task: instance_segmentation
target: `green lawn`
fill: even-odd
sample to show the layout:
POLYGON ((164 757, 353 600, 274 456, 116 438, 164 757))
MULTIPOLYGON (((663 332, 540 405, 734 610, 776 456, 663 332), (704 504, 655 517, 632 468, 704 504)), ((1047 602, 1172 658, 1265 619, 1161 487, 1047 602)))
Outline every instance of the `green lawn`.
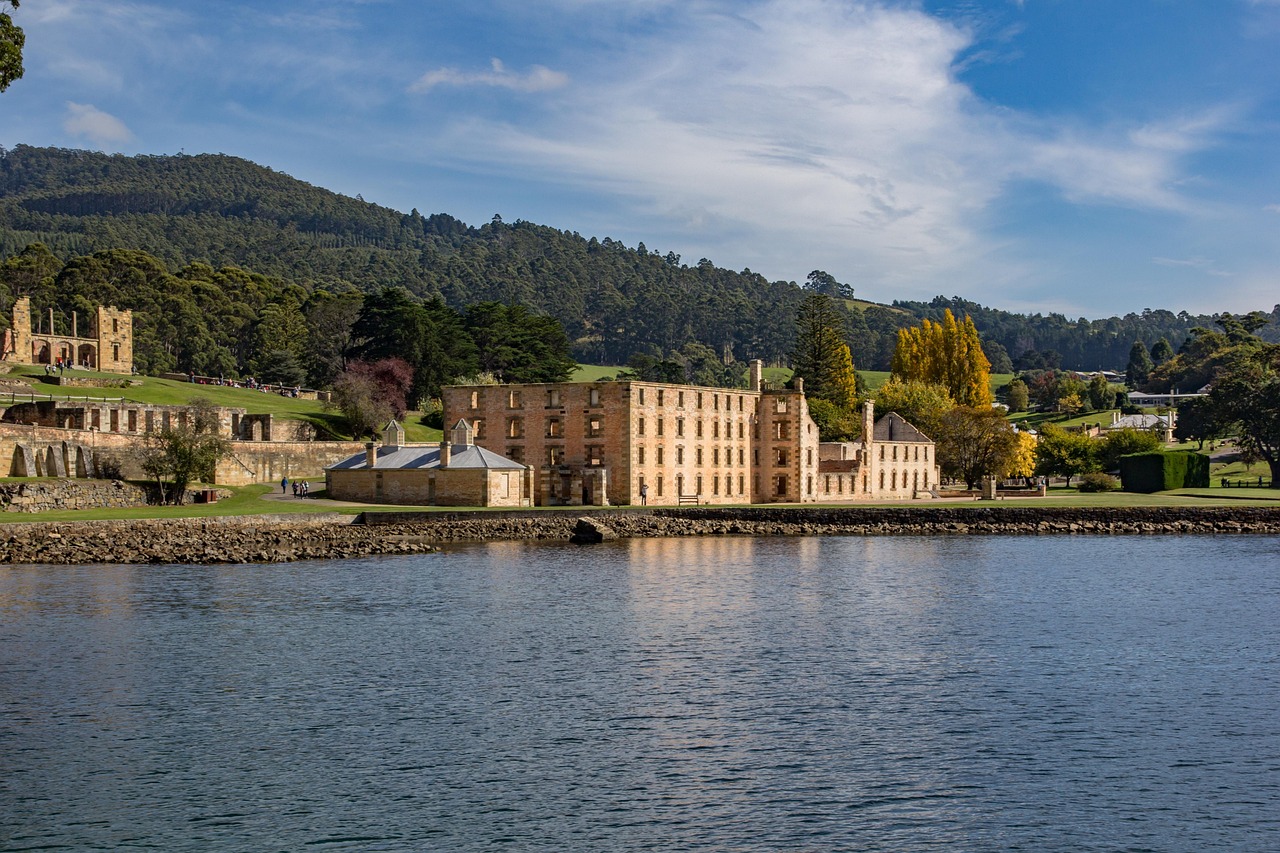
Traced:
POLYGON ((615 366, 579 364, 571 376, 569 382, 587 382, 608 381, 614 379, 620 371, 626 370, 626 366, 615 366))
MULTIPOLYGON (((279 394, 226 386, 207 385, 143 376, 125 377, 115 374, 77 370, 71 375, 139 382, 129 387, 104 388, 56 385, 44 382, 43 367, 19 366, 7 375, 29 382, 34 393, 62 398, 101 399, 106 398, 153 405, 188 405, 194 398, 203 398, 218 406, 246 409, 251 414, 270 414, 278 420, 307 422, 318 428, 320 435, 343 439, 350 438, 345 418, 319 401, 290 398, 279 394)), ((440 441, 441 430, 428 427, 421 423, 421 413, 414 412, 407 415, 403 424, 407 441, 418 442, 440 441)), ((9 397, 0 395, 0 405, 8 401, 9 397)))
POLYGON ((54 385, 43 381, 43 368, 23 366, 14 369, 8 376, 21 376, 31 383, 33 393, 75 398, 110 398, 155 405, 187 405, 193 397, 203 397, 218 406, 246 408, 250 413, 268 413, 288 418, 309 419, 324 413, 324 405, 318 401, 289 398, 278 394, 226 386, 204 385, 144 376, 124 377, 120 375, 79 370, 72 372, 72 376, 136 381, 140 384, 122 388, 103 388, 54 385))
MULTIPOLYGON (((279 487, 275 485, 257 484, 232 489, 233 497, 210 504, 188 504, 181 506, 91 509, 87 510, 61 510, 38 513, 4 513, 0 518, 5 522, 87 521, 121 519, 189 518, 287 513, 314 513, 339 511, 334 507, 321 506, 319 502, 307 500, 266 501, 260 496, 279 487)), ((223 490, 229 487, 219 486, 223 490)))
POLYGON ((1035 412, 1012 412, 1008 414, 1008 419, 1016 424, 1028 423, 1033 429, 1037 429, 1044 424, 1049 423, 1064 427, 1077 427, 1088 424, 1101 424, 1104 428, 1112 423, 1112 412, 1119 414, 1118 410, 1094 411, 1073 416, 1057 413, 1035 412))
MULTIPOLYGON (((121 509, 66 510, 30 514, 8 513, 0 517, 6 523, 162 518, 190 518, 271 514, 302 514, 331 513, 353 515, 363 512, 387 512, 409 510, 417 512, 502 511, 506 509, 373 505, 351 505, 331 504, 325 500, 323 491, 314 492, 312 499, 265 500, 262 496, 277 489, 276 485, 258 484, 231 489, 233 497, 210 504, 190 504, 179 507, 145 507, 121 509)), ((1008 498, 992 503, 964 497, 923 502, 886 502, 879 504, 853 504, 858 507, 892 507, 949 508, 959 512, 996 505, 1004 507, 1101 507, 1280 506, 1280 492, 1267 489, 1189 489, 1151 495, 1118 492, 1083 494, 1074 489, 1052 488, 1046 498, 1008 498)), ((534 507, 537 512, 583 512, 584 507, 534 507)), ((805 508, 851 506, 847 504, 803 504, 805 508)), ((617 507, 616 511, 629 511, 632 507, 617 507)), ((764 504, 759 507, 782 507, 776 504, 764 504)))

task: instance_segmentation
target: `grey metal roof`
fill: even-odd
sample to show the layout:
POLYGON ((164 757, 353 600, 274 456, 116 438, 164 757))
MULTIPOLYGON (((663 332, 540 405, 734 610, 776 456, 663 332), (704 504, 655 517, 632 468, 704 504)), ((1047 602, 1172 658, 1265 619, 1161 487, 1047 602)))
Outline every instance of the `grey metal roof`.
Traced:
POLYGON ((1168 417, 1149 414, 1141 414, 1139 415, 1127 415, 1119 417, 1113 424, 1108 425, 1105 429, 1116 430, 1128 428, 1141 430, 1168 426, 1168 417))
POLYGON ((895 412, 890 412, 877 420, 873 428, 873 440, 878 441, 913 443, 932 443, 932 440, 895 412))
MULTIPOLYGON (((383 446, 376 448, 375 469, 427 469, 440 467, 440 445, 413 445, 409 446, 383 446)), ((523 470, 525 466, 478 446, 452 444, 449 468, 477 468, 511 470, 523 470)), ((366 470, 366 455, 363 451, 326 468, 326 470, 366 470)))

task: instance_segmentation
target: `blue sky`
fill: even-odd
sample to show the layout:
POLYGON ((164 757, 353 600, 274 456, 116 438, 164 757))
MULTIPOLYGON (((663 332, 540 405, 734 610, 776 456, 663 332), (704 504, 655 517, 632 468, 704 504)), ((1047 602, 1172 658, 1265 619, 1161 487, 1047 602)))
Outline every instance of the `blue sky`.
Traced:
POLYGON ((27 30, 26 76, 0 97, 0 146, 27 143, 131 153, 221 152, 247 158, 312 183, 405 211, 446 212, 477 225, 498 214, 682 255, 797 282, 820 267, 874 301, 960 295, 995 307, 1097 317, 1157 307, 1197 312, 1271 310, 1280 291, 1280 0, 953 0, 946 2, 815 0, 306 0, 25 0, 13 17, 27 30))

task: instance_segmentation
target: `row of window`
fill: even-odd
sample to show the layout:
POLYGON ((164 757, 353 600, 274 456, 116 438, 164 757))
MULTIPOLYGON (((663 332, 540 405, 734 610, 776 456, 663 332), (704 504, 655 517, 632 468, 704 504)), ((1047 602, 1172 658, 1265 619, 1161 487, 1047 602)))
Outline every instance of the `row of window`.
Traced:
MULTIPOLYGON (((731 475, 714 475, 710 478, 711 496, 747 496, 745 475, 740 474, 735 477, 731 475)), ((699 474, 689 481, 682 475, 677 475, 675 479, 676 495, 704 495, 704 476, 699 474), (690 485, 693 491, 686 491, 686 485, 690 485)), ((657 475, 652 484, 655 497, 663 497, 665 483, 663 475, 657 475)), ((637 492, 648 483, 643 476, 637 479, 637 492)), ((753 488, 759 489, 759 476, 753 478, 753 488)))
MULTIPOLYGON (((903 452, 902 457, 903 461, 921 461, 921 454, 922 446, 917 445, 912 448, 902 448, 903 452), (914 460, 911 459, 912 454, 911 449, 914 449, 914 460)), ((892 461, 898 461, 898 444, 891 447, 892 452, 891 457, 892 461)), ((882 462, 886 459, 886 446, 881 443, 879 457, 882 462)), ((927 463, 929 461, 928 456, 929 449, 927 445, 923 447, 923 461, 927 463)))
MULTIPOLYGON (((544 401, 546 408, 559 408, 563 406, 561 390, 557 388, 546 389, 544 401)), ((507 394, 506 404, 509 409, 524 409, 524 398, 523 391, 518 389, 510 389, 507 394)), ((594 407, 601 405, 600 389, 593 388, 588 391, 588 405, 594 407)), ((470 391, 469 405, 472 410, 480 409, 481 394, 479 390, 470 391)))
MULTIPOLYGON (((729 411, 734 408, 735 398, 737 411, 746 412, 746 395, 715 392, 687 392, 693 397, 696 408, 703 409, 708 395, 711 401, 711 409, 729 411)), ((545 406, 549 408, 558 408, 564 405, 563 395, 560 388, 550 388, 545 390, 545 406)), ((518 389, 509 389, 507 399, 507 407, 513 409, 524 408, 523 392, 518 389)), ((601 391, 597 388, 590 388, 588 392, 588 406, 601 406, 601 391)), ((774 400, 774 410, 778 413, 785 413, 787 409, 787 398, 777 396, 774 400)), ((686 401, 686 390, 676 390, 676 407, 684 408, 686 401)), ((472 409, 479 409, 481 392, 476 390, 471 392, 470 403, 472 409)), ((661 406, 666 404, 666 389, 654 389, 656 393, 656 405, 661 406)), ((646 404, 646 389, 642 387, 637 389, 637 401, 641 406, 646 404)))
MULTIPOLYGON (((636 423, 636 436, 647 436, 647 425, 645 417, 638 417, 636 423)), ((685 418, 675 417, 676 437, 685 437, 685 418)), ((717 439, 722 438, 721 421, 711 421, 711 437, 717 439)), ((656 435, 660 437, 665 436, 665 418, 659 416, 656 420, 656 435)), ((698 418, 695 422, 695 438, 704 438, 704 421, 698 418)), ((723 431, 723 438, 733 438, 733 422, 725 421, 723 431)), ((737 439, 745 439, 745 422, 737 422, 737 439)), ((758 429, 753 429, 753 437, 759 438, 758 429)))
MULTIPOLYGON (((585 419, 584 428, 586 437, 601 437, 604 433, 604 421, 601 415, 590 415, 585 419)), ((560 417, 545 418, 544 436, 548 438, 564 438, 564 419, 560 417)), ((509 438, 521 438, 525 436, 524 417, 508 417, 505 434, 509 438)), ((777 421, 775 425, 773 438, 781 440, 790 440, 789 424, 785 421, 777 421)), ((485 437, 485 419, 477 418, 472 421, 475 438, 480 439, 485 437)), ((711 439, 718 439, 722 437, 721 423, 714 420, 711 424, 711 439)), ((694 437, 700 439, 705 437, 704 422, 700 419, 695 421, 694 437)), ((685 418, 676 418, 676 438, 685 437, 685 418)), ((637 419, 636 432, 638 436, 646 436, 646 419, 641 417, 637 419)), ((659 417, 656 421, 656 436, 665 437, 665 420, 659 417)), ((738 440, 746 440, 745 422, 738 422, 736 431, 738 440)), ((725 422, 722 436, 727 439, 733 438, 733 423, 725 422)), ((753 430, 754 437, 758 437, 758 432, 753 430)))
MULTIPOLYGON (((712 410, 721 410, 723 401, 723 410, 730 411, 734 408, 734 400, 736 396, 736 407, 738 412, 746 412, 746 395, 715 392, 688 392, 694 399, 696 409, 703 409, 706 396, 710 397, 712 410)), ((666 389, 651 389, 656 392, 656 406, 666 406, 666 389)), ((676 390, 676 406, 680 408, 685 407, 687 393, 683 390, 676 390)), ((645 405, 648 389, 641 387, 636 390, 638 405, 645 405)))
MULTIPOLYGON (((712 466, 724 465, 732 467, 735 463, 735 447, 722 448, 711 448, 710 461, 712 466)), ((567 453, 563 446, 556 445, 544 448, 545 465, 563 465, 567 453)), ((604 447, 599 445, 589 445, 584 448, 588 466, 604 465, 604 447)), ((771 453, 774 467, 787 467, 791 460, 790 450, 786 448, 774 448, 771 453)), ((508 445, 505 449, 505 456, 514 461, 524 463, 524 448, 520 445, 508 445)), ((696 467, 704 465, 707 458, 703 447, 694 448, 693 463, 696 467)), ((665 447, 656 447, 654 451, 654 464, 661 465, 666 463, 665 447)), ((685 447, 675 446, 674 465, 685 465, 685 447)), ((637 465, 648 464, 648 449, 641 445, 637 450, 637 465)), ((736 465, 745 466, 745 448, 737 447, 736 452, 736 465)), ((760 466, 760 448, 753 448, 753 465, 760 466)), ((810 468, 813 464, 813 449, 806 448, 806 463, 810 468)))

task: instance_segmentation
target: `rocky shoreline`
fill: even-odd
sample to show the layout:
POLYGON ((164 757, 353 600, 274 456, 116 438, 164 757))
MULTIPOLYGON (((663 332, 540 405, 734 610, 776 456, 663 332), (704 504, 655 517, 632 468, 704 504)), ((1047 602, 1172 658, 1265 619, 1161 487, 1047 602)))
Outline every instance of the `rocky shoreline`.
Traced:
POLYGON ((1280 507, 1184 507, 1058 508, 990 506, 974 507, 876 507, 832 508, 731 508, 631 509, 595 511, 425 512, 369 513, 355 517, 336 514, 66 522, 31 522, 0 525, 0 563, 21 564, 165 563, 196 564, 279 562, 308 559, 338 559, 373 555, 430 553, 449 543, 530 540, 589 543, 624 538, 731 535, 762 536, 843 535, 1021 535, 1280 534, 1280 507))

